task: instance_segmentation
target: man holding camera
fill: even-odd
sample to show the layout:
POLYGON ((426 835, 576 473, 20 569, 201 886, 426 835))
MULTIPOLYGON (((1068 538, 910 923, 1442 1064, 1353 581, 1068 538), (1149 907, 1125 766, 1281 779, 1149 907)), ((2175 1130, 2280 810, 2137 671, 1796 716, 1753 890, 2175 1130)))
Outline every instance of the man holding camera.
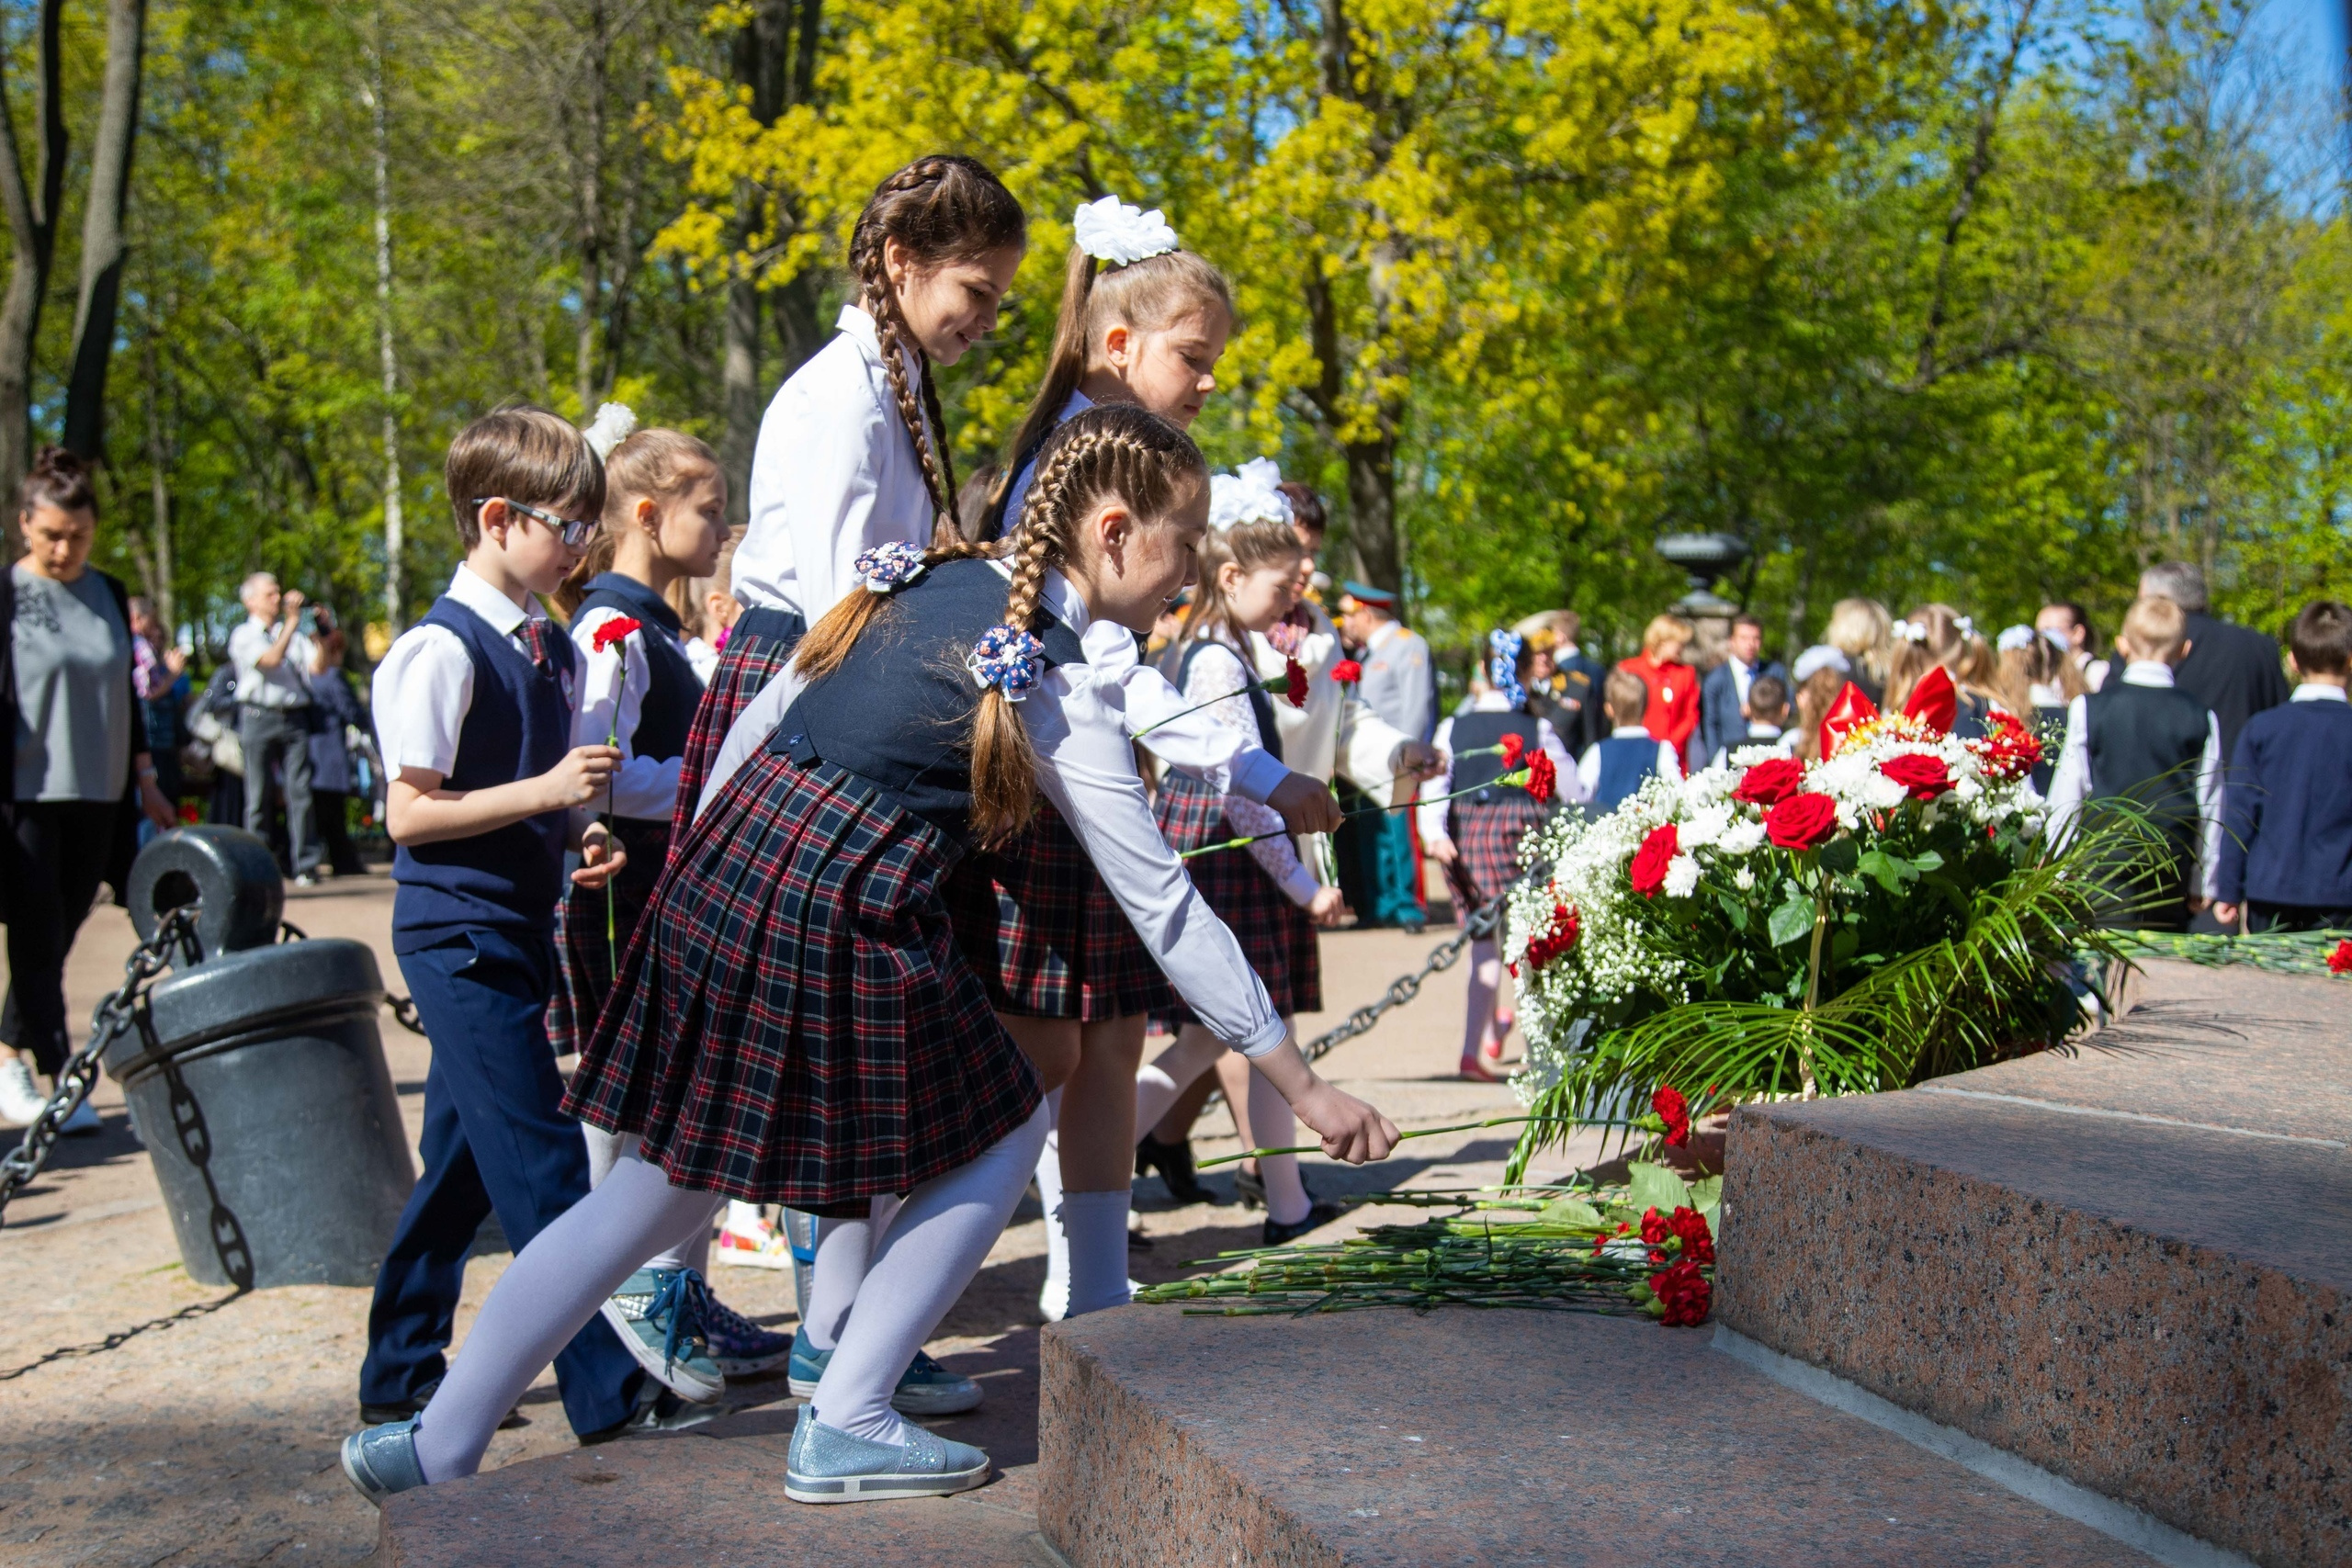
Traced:
POLYGON ((316 654, 300 592, 282 592, 274 575, 257 571, 244 581, 240 596, 249 618, 229 637, 228 654, 235 669, 239 737, 245 762, 244 827, 267 841, 271 762, 276 761, 282 772, 288 851, 298 886, 315 884, 318 852, 310 835, 312 778, 309 745, 310 674, 316 654))

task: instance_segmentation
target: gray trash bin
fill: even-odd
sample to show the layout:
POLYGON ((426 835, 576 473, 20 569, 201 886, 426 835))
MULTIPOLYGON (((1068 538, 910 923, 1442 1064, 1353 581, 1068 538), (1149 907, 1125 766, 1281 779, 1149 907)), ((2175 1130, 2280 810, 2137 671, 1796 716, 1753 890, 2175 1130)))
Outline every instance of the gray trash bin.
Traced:
POLYGON ((119 1037, 106 1053, 105 1067, 124 1088, 156 1170, 188 1273, 198 1281, 247 1288, 300 1283, 371 1285, 416 1176, 377 1025, 384 991, 372 951, 358 942, 316 938, 222 953, 172 975, 153 987, 139 1030, 119 1037))

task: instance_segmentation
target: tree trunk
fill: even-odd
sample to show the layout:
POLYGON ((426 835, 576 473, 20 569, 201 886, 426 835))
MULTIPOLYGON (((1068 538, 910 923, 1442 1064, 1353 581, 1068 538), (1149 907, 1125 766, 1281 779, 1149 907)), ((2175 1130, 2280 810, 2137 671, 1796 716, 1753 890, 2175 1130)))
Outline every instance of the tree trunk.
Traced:
POLYGON ((729 514, 730 525, 748 523, 751 471, 762 411, 758 369, 760 311, 759 288, 749 278, 739 276, 729 285, 725 306, 722 374, 726 420, 720 457, 729 480, 729 514))
POLYGON ((379 5, 371 57, 371 76, 367 94, 371 114, 375 192, 376 290, 381 393, 381 437, 384 468, 382 500, 385 567, 384 606, 388 636, 396 637, 404 626, 404 522, 397 407, 399 376, 392 311, 392 257, 390 222, 389 137, 384 57, 384 11, 379 5))
POLYGON ((84 227, 81 271, 64 423, 64 446, 90 462, 102 462, 107 385, 127 252, 124 231, 140 105, 146 0, 109 0, 107 57, 84 227))
POLYGON ((0 299, 0 487, 6 487, 0 502, 13 501, 30 463, 30 389, 33 357, 52 263, 56 220, 68 152, 60 86, 59 36, 62 0, 41 0, 37 24, 36 120, 40 137, 36 172, 28 185, 6 96, 5 51, 0 51, 0 203, 6 206, 14 243, 12 268, 5 298, 0 299))
POLYGON ((1350 537, 1371 585, 1402 592, 1403 564, 1396 525, 1395 467, 1396 442, 1392 434, 1374 441, 1344 443, 1350 505, 1350 537))
POLYGON ((580 288, 575 341, 575 384, 582 423, 589 420, 594 412, 596 389, 595 365, 598 327, 604 311, 604 263, 606 240, 603 202, 610 42, 604 4, 595 0, 589 6, 590 39, 586 51, 586 73, 580 95, 585 99, 586 129, 576 176, 576 222, 580 256, 580 288))
POLYGON ((144 587, 166 635, 176 637, 178 627, 175 592, 169 474, 172 467, 162 412, 162 381, 153 335, 149 332, 142 340, 141 369, 145 390, 147 458, 151 473, 151 521, 148 548, 141 554, 144 587))

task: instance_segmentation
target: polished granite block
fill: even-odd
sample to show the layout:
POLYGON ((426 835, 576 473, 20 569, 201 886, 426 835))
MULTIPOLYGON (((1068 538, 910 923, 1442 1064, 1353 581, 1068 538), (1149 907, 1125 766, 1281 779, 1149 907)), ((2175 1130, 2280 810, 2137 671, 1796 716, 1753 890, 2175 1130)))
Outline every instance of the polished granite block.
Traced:
POLYGON ((1043 1349, 1038 1527, 1077 1568, 1165 1568, 1184 1564, 1313 1565, 1547 1564, 1561 1568, 1647 1568, 1650 1564, 2002 1565, 2083 1568, 2150 1560, 1874 1427, 1815 1403, 1711 1349, 1708 1331, 1662 1328, 1650 1321, 1527 1311, 1360 1312, 1300 1318, 1189 1316, 1171 1305, 1127 1307, 1047 1328, 1043 1349))
POLYGON ((1719 1259, 1718 1316, 1736 1331, 2267 1565, 2352 1562, 2352 1045, 2340 1023, 2352 985, 2152 964, 2133 1015, 2068 1055, 2052 1053, 1940 1080, 1908 1093, 1741 1109, 1732 1124, 1719 1259))

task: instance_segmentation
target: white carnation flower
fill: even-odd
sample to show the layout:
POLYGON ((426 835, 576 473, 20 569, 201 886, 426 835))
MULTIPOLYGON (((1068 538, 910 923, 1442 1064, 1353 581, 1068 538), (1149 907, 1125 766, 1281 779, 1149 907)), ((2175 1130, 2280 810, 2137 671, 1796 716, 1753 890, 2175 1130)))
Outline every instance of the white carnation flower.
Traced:
POLYGON ((1742 893, 1752 890, 1756 883, 1756 877, 1752 868, 1743 864, 1737 870, 1734 878, 1735 886, 1742 893))
POLYGON ((1716 840, 1716 849, 1729 855, 1743 856, 1753 852, 1762 846, 1766 838, 1766 830, 1761 821, 1738 821, 1730 826, 1716 840))
POLYGON ((1733 810, 1727 804, 1714 803, 1702 807, 1691 813, 1678 829, 1678 841, 1686 849, 1694 849, 1716 843, 1732 825, 1733 810))
POLYGON ((1178 235, 1160 209, 1146 211, 1121 202, 1116 196, 1107 196, 1095 202, 1079 207, 1073 216, 1074 239, 1079 248, 1094 258, 1118 266, 1179 249, 1178 235))
POLYGON ((1686 897, 1696 890, 1700 875, 1700 867, 1694 856, 1685 853, 1678 855, 1668 863, 1664 880, 1664 890, 1668 897, 1686 897))

